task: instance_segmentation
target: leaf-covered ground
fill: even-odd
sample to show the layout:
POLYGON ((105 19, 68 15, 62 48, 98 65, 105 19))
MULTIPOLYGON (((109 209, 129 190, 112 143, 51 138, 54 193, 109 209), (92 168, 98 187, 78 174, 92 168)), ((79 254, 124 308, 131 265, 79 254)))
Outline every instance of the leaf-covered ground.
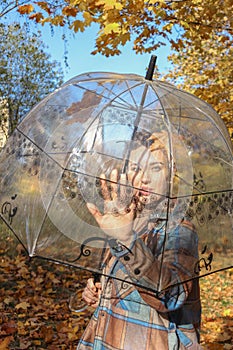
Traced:
MULTIPOLYGON (((55 350, 61 349, 70 350, 75 350, 79 339, 88 322, 92 311, 85 311, 79 314, 71 312, 68 305, 70 297, 77 289, 81 289, 88 277, 86 272, 37 259, 29 259, 18 244, 10 238, 0 241, 0 350, 19 349, 42 350, 40 349, 55 350)), ((232 301, 233 289, 233 270, 228 270, 201 279, 202 308, 203 308, 201 341, 204 350, 233 350, 233 305, 232 301)))

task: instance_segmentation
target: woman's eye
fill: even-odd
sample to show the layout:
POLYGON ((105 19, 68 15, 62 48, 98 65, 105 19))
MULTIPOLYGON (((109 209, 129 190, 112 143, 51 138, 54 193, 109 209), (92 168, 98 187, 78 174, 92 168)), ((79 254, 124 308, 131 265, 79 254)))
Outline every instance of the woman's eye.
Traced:
POLYGON ((152 167, 151 166, 151 170, 155 172, 158 172, 162 170, 162 166, 160 165, 156 165, 152 167))
POLYGON ((140 171, 140 167, 136 165, 132 165, 130 168, 131 171, 135 172, 139 172, 140 171))

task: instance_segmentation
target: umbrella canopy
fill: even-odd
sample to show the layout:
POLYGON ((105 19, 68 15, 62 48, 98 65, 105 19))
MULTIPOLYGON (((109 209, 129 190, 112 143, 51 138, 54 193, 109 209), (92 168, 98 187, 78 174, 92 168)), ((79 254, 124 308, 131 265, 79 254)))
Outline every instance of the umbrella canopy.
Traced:
MULTIPOLYGON (((232 266, 233 246, 232 226, 233 182, 233 158, 232 145, 226 127, 213 108, 198 98, 162 81, 150 81, 140 76, 98 72, 79 75, 69 81, 34 107, 15 130, 0 155, 0 219, 10 228, 27 250, 30 256, 38 256, 101 273, 101 264, 112 237, 102 230, 87 208, 86 203, 96 204, 100 211, 104 210, 105 200, 100 182, 103 178, 110 187, 117 182, 122 193, 122 210, 130 206, 134 191, 143 191, 144 197, 152 198, 141 209, 135 219, 136 239, 140 238, 141 232, 138 228, 156 220, 166 222, 166 233, 170 232, 186 218, 194 224, 198 237, 192 243, 198 245, 199 254, 195 258, 190 279, 199 277, 232 266), (140 166, 145 174, 150 165, 150 152, 159 149, 166 153, 167 170, 166 175, 166 185, 139 189, 136 184, 123 181, 119 174, 128 172, 131 163, 140 166), (112 169, 117 169, 118 177, 116 182, 112 180, 112 169)), ((166 235, 162 245, 166 247, 166 235)))

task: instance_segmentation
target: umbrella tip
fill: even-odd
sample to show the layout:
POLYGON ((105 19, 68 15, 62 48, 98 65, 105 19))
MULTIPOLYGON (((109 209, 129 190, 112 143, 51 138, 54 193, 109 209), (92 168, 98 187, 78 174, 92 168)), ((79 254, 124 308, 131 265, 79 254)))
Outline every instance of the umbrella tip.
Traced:
POLYGON ((157 58, 157 56, 156 55, 152 55, 150 59, 149 66, 146 74, 145 79, 148 80, 152 81, 153 76, 156 62, 157 58))

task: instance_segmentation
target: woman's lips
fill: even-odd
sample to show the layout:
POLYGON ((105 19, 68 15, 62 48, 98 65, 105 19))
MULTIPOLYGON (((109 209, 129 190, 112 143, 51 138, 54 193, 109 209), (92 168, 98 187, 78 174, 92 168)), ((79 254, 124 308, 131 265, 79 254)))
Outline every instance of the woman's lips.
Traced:
POLYGON ((147 187, 141 187, 139 193, 139 195, 144 196, 148 196, 152 193, 152 189, 147 187))

